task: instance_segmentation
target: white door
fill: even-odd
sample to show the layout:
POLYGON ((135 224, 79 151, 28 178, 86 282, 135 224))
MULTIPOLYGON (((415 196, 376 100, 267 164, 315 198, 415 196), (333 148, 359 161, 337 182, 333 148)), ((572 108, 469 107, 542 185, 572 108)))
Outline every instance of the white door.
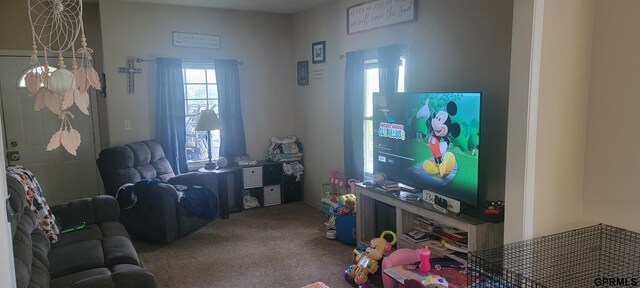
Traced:
MULTIPOLYGON (((50 205, 64 203, 74 199, 85 197, 92 197, 99 194, 97 170, 95 160, 95 147, 93 117, 84 114, 74 105, 70 110, 76 117, 71 120, 73 128, 79 131, 81 135, 81 144, 77 151, 77 156, 73 156, 67 153, 62 146, 53 151, 45 151, 51 137, 59 128, 61 123, 57 116, 46 108, 39 112, 34 112, 35 97, 28 96, 27 90, 19 85, 20 79, 29 68, 29 57, 11 56, 0 56, 0 99, 2 103, 2 114, 4 126, 6 160, 9 165, 21 165, 32 171, 41 185, 46 198, 50 205)), ((90 105, 90 114, 95 113, 94 105, 90 105)))

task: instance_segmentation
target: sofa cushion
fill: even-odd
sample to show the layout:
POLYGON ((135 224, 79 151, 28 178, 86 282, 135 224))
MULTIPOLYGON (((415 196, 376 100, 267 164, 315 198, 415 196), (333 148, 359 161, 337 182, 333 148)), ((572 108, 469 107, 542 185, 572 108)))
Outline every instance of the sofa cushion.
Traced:
POLYGON ((97 268, 93 269, 85 270, 70 274, 51 280, 51 288, 64 287, 68 287, 81 280, 93 277, 100 276, 106 276, 111 274, 110 270, 106 268, 97 268))
POLYGON ((112 237, 108 237, 104 238, 102 242, 102 246, 104 253, 104 265, 108 267, 119 264, 131 264, 135 265, 140 266, 139 260, 134 247, 128 238, 121 236, 116 236, 112 237))
POLYGON ((31 275, 33 262, 38 260, 34 260, 32 247, 33 243, 31 234, 35 231, 37 231, 36 226, 36 221, 35 217, 28 207, 24 207, 13 235, 13 253, 17 287, 27 287, 31 281, 31 275))
POLYGON ((59 247, 52 248, 49 254, 50 272, 51 278, 57 278, 65 275, 96 268, 104 267, 104 253, 102 248, 102 244, 100 240, 89 240, 59 247))
POLYGON ((123 236, 124 237, 128 239, 130 239, 130 237, 123 225, 119 222, 111 221, 106 221, 108 222, 104 222, 100 223, 100 228, 102 232, 103 237, 123 236))
POLYGON ((102 240, 103 236, 102 232, 98 224, 90 224, 86 225, 84 229, 74 231, 67 233, 62 234, 58 242, 52 245, 53 248, 55 248, 77 243, 79 242, 91 240, 102 240))

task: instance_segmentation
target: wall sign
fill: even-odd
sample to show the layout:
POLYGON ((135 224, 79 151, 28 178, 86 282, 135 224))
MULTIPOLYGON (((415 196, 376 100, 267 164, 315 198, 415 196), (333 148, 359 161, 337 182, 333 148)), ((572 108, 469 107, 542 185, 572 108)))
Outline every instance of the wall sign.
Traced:
POLYGON ((305 86, 309 85, 309 61, 298 61, 297 64, 297 79, 298 85, 305 86))
POLYGON ((417 19, 417 0, 378 0, 360 4, 347 9, 347 32, 350 34, 394 24, 415 20, 417 19))
POLYGON ((177 47, 205 48, 210 49, 220 49, 220 36, 216 35, 210 35, 193 33, 177 32, 173 31, 173 45, 177 47))

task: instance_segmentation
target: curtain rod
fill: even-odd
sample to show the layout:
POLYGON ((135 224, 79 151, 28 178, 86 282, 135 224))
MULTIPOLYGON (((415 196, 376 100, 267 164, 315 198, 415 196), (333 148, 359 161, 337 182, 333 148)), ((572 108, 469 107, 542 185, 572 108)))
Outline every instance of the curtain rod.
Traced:
MULTIPOLYGON (((136 63, 149 62, 156 62, 155 60, 149 59, 135 58, 136 63)), ((205 62, 201 60, 188 60, 190 61, 185 61, 188 62, 205 62)), ((245 63, 242 61, 238 61, 239 66, 240 65, 242 65, 245 63)))

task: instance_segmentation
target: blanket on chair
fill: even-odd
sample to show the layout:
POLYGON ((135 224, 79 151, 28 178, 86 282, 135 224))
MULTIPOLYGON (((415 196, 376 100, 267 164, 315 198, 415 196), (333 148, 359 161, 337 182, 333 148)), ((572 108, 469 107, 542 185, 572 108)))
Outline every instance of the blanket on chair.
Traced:
POLYGON ((195 186, 188 187, 179 185, 177 187, 159 179, 145 179, 133 184, 126 184, 120 187, 116 195, 117 200, 123 209, 130 209, 135 206, 137 199, 147 193, 151 193, 156 186, 161 183, 169 185, 174 188, 178 197, 178 202, 188 211, 198 216, 208 219, 215 219, 218 215, 218 199, 215 193, 205 187, 195 186))
POLYGON ((38 220, 38 226, 47 236, 52 243, 56 243, 58 240, 58 236, 60 233, 60 229, 56 222, 56 218, 51 211, 40 186, 34 175, 28 170, 21 166, 15 165, 17 166, 8 166, 6 169, 7 176, 14 178, 21 183, 25 191, 28 204, 38 220))

